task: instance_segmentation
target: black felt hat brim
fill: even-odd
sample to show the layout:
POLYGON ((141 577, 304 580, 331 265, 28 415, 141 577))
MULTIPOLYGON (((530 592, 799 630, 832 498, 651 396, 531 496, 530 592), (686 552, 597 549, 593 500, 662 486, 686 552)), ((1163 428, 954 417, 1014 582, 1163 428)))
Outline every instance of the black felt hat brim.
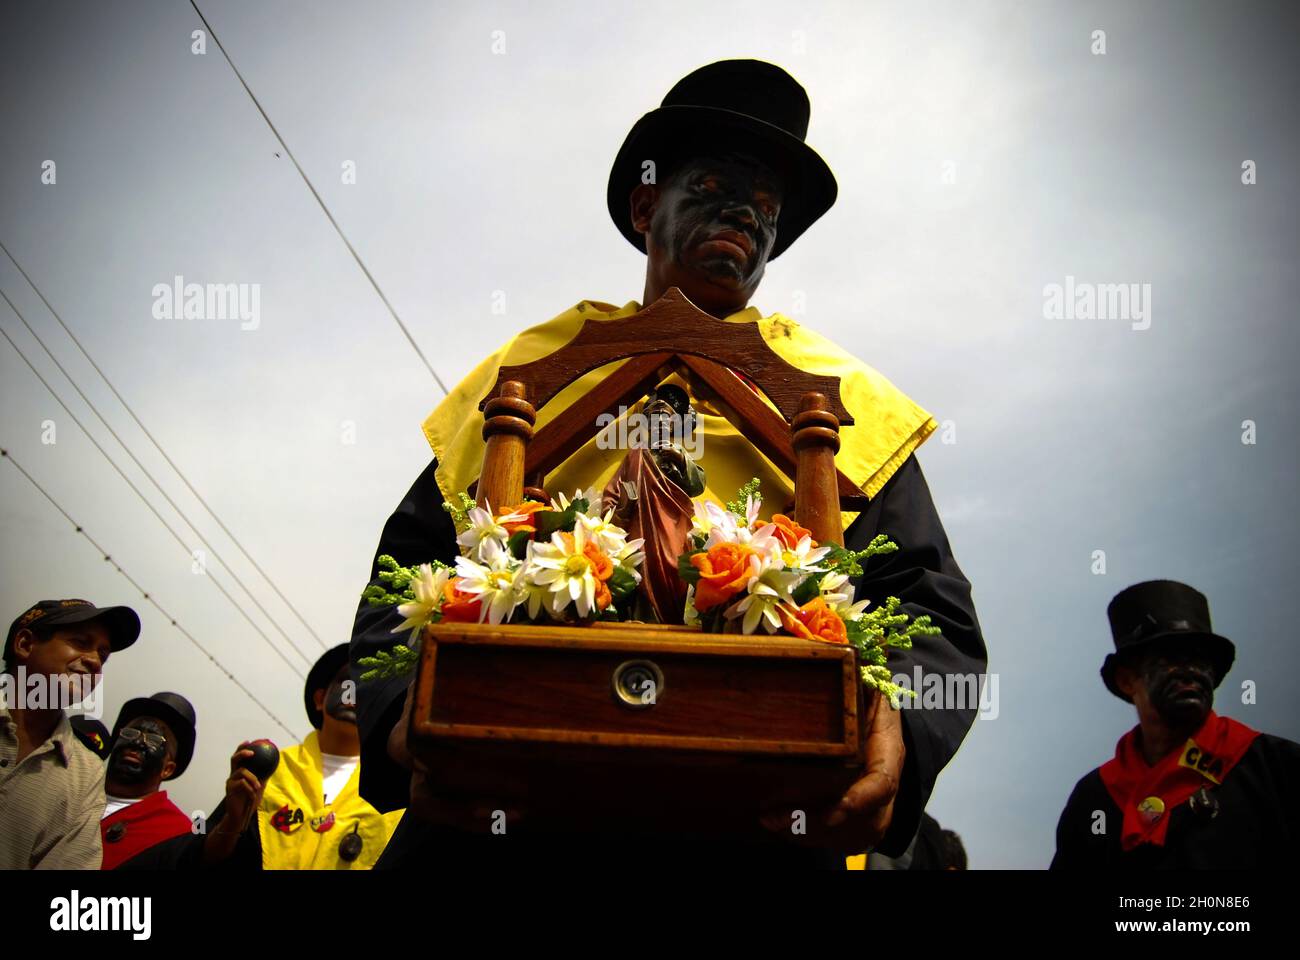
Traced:
POLYGON ((1107 655, 1099 672, 1110 693, 1132 704, 1132 699, 1120 690, 1115 681, 1115 671, 1127 658, 1150 649, 1155 645, 1168 644, 1172 645, 1192 639, 1203 639, 1212 641, 1211 652, 1212 666, 1215 676, 1215 689, 1219 687, 1235 660, 1235 645, 1227 638, 1217 634, 1205 632, 1169 631, 1153 635, 1133 644, 1125 646, 1123 650, 1107 655))
POLYGON ((773 166, 786 180, 774 247, 767 260, 774 260, 834 204, 838 189, 833 173, 823 159, 803 141, 784 130, 751 116, 715 106, 673 105, 658 108, 642 117, 628 134, 613 163, 607 190, 607 204, 611 216, 625 238, 644 254, 646 250, 645 239, 632 225, 629 194, 641 180, 643 162, 653 159, 659 167, 666 161, 677 161, 723 149, 746 150, 773 166))
POLYGON ((340 668, 349 662, 349 644, 343 643, 325 652, 312 667, 307 677, 304 692, 304 704, 310 721, 315 729, 320 730, 323 723, 323 712, 315 707, 314 694, 316 690, 328 688, 334 676, 340 668))

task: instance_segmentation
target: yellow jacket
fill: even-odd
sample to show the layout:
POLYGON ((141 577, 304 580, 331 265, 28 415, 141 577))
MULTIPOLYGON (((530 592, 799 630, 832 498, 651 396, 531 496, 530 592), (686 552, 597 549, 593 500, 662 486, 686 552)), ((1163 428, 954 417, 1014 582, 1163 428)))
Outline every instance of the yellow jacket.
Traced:
POLYGON ((354 769, 346 786, 328 805, 323 803, 323 767, 317 732, 313 731, 302 744, 281 751, 279 767, 267 782, 258 814, 258 825, 262 851, 263 869, 370 869, 384 849, 404 811, 399 809, 383 815, 360 797, 358 790, 360 767, 354 769), (362 839, 360 856, 350 862, 340 856, 339 847, 344 838, 355 831, 362 839))

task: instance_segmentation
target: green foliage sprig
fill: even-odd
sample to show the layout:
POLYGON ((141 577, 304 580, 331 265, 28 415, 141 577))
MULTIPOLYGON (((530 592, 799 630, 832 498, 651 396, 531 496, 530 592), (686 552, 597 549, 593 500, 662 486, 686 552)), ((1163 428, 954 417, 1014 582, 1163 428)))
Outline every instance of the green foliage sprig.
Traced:
POLYGON ((450 515, 456 530, 458 534, 463 532, 471 525, 467 513, 477 505, 474 499, 462 490, 457 496, 457 502, 453 504, 445 500, 442 504, 443 509, 450 515))
MULTIPOLYGON (((402 567, 389 555, 380 555, 376 561, 379 571, 377 577, 382 583, 369 585, 363 592, 362 597, 372 606, 397 605, 414 602, 416 598, 410 584, 419 576, 418 567, 402 567)), ((451 567, 441 561, 433 560, 429 563, 435 570, 440 567, 451 567)))
POLYGON ((418 643, 412 647, 404 644, 395 645, 391 651, 379 650, 374 657, 363 657, 358 659, 358 664, 369 669, 360 676, 361 681, 381 680, 405 676, 414 671, 419 658, 418 643))
POLYGON ((894 683, 887 664, 887 649, 910 649, 916 636, 941 636, 940 628, 933 626, 929 615, 922 615, 912 619, 908 613, 897 610, 901 601, 896 597, 888 597, 884 603, 846 623, 848 640, 858 651, 862 665, 860 669, 863 682, 888 697, 892 706, 897 710, 903 693, 916 698, 917 692, 894 683))
POLYGON ((760 481, 758 477, 755 477, 739 488, 735 498, 727 502, 725 509, 741 517, 745 517, 748 498, 752 496, 756 499, 760 499, 759 493, 760 481))

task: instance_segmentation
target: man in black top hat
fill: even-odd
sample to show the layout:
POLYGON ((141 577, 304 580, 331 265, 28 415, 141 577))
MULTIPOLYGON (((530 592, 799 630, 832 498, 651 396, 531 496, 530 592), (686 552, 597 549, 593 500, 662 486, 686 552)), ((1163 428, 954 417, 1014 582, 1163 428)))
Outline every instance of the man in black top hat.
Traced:
POLYGON ((1119 593, 1107 607, 1116 649, 1105 660, 1100 673, 1108 690, 1136 707, 1139 722, 1118 744, 1115 757, 1079 781, 1060 817, 1053 868, 1210 869, 1292 866, 1300 852, 1300 744, 1258 732, 1212 710, 1215 691, 1231 667, 1236 654, 1232 642, 1212 631, 1207 598, 1186 584, 1162 580, 1136 584, 1119 593))
POLYGON ((196 716, 192 704, 178 693, 162 692, 147 698, 135 698, 124 703, 114 727, 106 774, 106 807, 100 824, 103 841, 103 869, 112 869, 149 847, 171 838, 192 833, 190 818, 170 800, 160 784, 181 777, 192 759, 196 738, 196 716))
MULTIPOLYGON (((622 235, 647 257, 644 304, 652 303, 675 285, 698 307, 723 320, 746 307, 767 267, 833 205, 838 189, 828 165, 804 142, 811 108, 805 90, 780 67, 752 59, 707 64, 676 83, 659 108, 639 119, 616 156, 607 187, 608 210, 622 235)), ((882 531, 901 546, 898 552, 874 561, 855 598, 879 602, 896 595, 910 616, 928 615, 944 636, 918 638, 911 650, 891 653, 890 666, 897 673, 983 674, 987 658, 967 581, 956 563, 918 463, 910 451, 845 533, 846 547, 861 549, 882 531)), ((898 855, 909 845, 939 773, 960 745, 975 716, 975 703, 940 709, 877 712, 869 735, 870 773, 836 806, 813 820, 833 855, 821 860, 843 866, 842 855, 874 848, 898 855)), ((402 712, 409 686, 404 678, 359 684, 359 722, 362 738, 362 794, 382 811, 409 804, 412 780, 409 756, 404 752, 402 712)), ((407 566, 437 559, 451 563, 458 553, 455 530, 445 511, 433 460, 386 523, 377 551, 407 566)), ((472 820, 472 811, 446 804, 447 822, 438 829, 405 817, 379 866, 417 863, 435 847, 440 861, 460 852, 475 860, 505 851, 491 836, 486 844, 469 841, 455 826, 472 820)), ((393 628, 401 619, 392 608, 373 608, 362 601, 355 621, 351 655, 355 678, 362 673, 356 661, 394 646, 393 628)), ((673 854, 737 867, 745 860, 746 852, 695 845, 673 854)), ((810 853, 765 846, 753 860, 770 866, 787 858, 809 863, 810 853)), ((371 571, 371 584, 379 584, 377 564, 371 571)), ((595 857, 608 856, 608 846, 597 847, 595 857)))
POLYGON ((5 672, 0 678, 0 777, 0 869, 100 869, 102 850, 99 823, 105 805, 103 761, 77 740, 65 708, 94 695, 109 655, 133 645, 140 633, 140 621, 135 611, 123 606, 100 608, 82 598, 40 601, 13 620, 3 647, 5 672))

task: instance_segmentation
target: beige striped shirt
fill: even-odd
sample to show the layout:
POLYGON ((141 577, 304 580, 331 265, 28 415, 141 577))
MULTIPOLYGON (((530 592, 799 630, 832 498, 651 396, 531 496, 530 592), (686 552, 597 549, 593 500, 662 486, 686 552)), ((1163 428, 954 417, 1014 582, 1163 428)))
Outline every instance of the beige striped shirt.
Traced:
POLYGON ((52 736, 21 761, 17 761, 18 745, 17 727, 4 703, 0 703, 0 869, 100 869, 102 856, 100 821, 105 809, 105 763, 78 741, 64 712, 52 736))

